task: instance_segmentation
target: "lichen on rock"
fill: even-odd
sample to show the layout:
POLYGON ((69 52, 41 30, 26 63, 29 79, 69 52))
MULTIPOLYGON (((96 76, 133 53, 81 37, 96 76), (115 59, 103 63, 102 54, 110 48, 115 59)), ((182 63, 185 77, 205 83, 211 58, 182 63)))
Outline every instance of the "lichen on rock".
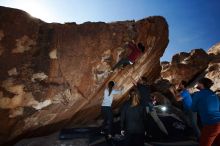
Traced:
POLYGON ((49 57, 52 59, 57 59, 57 49, 54 49, 49 53, 49 57))
POLYGON ((36 42, 28 37, 29 36, 24 35, 24 36, 18 39, 16 39, 16 49, 15 47, 12 51, 12 53, 24 53, 25 51, 29 51, 36 43, 36 42))

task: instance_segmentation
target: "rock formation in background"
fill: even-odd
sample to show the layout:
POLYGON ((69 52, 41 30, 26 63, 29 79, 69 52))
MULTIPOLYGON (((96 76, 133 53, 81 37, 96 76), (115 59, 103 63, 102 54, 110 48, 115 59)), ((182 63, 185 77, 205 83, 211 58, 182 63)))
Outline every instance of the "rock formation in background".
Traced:
POLYGON ((211 56, 212 63, 213 62, 220 62, 220 43, 218 43, 216 44, 209 49, 208 52, 209 56, 211 56))
POLYGON ((219 43, 215 45, 208 50, 208 53, 211 58, 211 60, 207 69, 206 68, 206 72, 205 77, 210 78, 214 83, 214 84, 211 89, 214 91, 216 91, 220 97, 220 43, 219 43))
POLYGON ((220 42, 209 49, 207 54, 204 50, 200 49, 197 49, 193 50, 189 53, 184 52, 174 55, 171 62, 162 62, 161 65, 162 67, 161 76, 163 79, 167 79, 169 81, 173 84, 177 84, 182 80, 188 81, 190 85, 190 87, 193 87, 199 79, 203 77, 207 77, 213 80, 214 81, 214 85, 212 88, 213 91, 218 91, 219 93, 220 87, 220 42))
POLYGON ((88 124, 97 119, 105 86, 108 81, 112 80, 116 81, 118 86, 124 86, 124 91, 123 95, 117 96, 114 104, 115 108, 127 98, 123 96, 132 86, 132 79, 137 79, 141 76, 146 76, 152 82, 159 77, 161 68, 159 60, 168 44, 168 26, 165 19, 161 17, 151 17, 137 21, 128 21, 108 23, 99 22, 95 23, 88 22, 78 25, 74 23, 59 24, 55 23, 49 24, 37 19, 31 17, 26 13, 19 10, 2 7, 0 7, 0 108, 0 143, 1 143, 26 136, 39 135, 57 130, 68 124, 77 125, 88 124), (111 68, 123 55, 127 50, 123 47, 125 43, 132 40, 138 42, 142 42, 145 46, 146 50, 143 56, 132 66, 128 66, 123 70, 113 73, 108 73, 111 68))
POLYGON ((162 67, 161 76, 162 78, 167 79, 172 83, 174 84, 178 84, 181 80, 189 81, 193 78, 199 74, 205 69, 207 68, 209 61, 210 60, 208 55, 204 50, 200 49, 197 49, 193 50, 189 53, 182 52, 173 56, 172 60, 169 64, 169 62, 163 62, 161 63, 162 67))

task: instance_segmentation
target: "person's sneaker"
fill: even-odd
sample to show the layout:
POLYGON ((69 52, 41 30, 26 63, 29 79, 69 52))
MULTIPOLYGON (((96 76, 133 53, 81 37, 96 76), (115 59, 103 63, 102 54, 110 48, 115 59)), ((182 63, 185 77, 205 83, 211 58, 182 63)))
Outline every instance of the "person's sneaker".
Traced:
POLYGON ((111 139, 112 137, 112 135, 110 134, 108 134, 108 139, 111 139))
POLYGON ((100 134, 105 135, 105 132, 104 131, 100 131, 100 134))

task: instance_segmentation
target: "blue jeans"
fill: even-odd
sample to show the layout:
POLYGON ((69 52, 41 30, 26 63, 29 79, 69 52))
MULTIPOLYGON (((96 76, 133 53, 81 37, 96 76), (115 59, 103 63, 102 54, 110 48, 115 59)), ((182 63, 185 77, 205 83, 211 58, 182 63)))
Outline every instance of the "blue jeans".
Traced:
POLYGON ((197 122, 196 118, 197 120, 196 115, 197 114, 192 111, 188 109, 189 110, 184 110, 184 111, 188 125, 192 127, 195 135, 197 139, 198 138, 200 137, 200 129, 198 127, 197 122))

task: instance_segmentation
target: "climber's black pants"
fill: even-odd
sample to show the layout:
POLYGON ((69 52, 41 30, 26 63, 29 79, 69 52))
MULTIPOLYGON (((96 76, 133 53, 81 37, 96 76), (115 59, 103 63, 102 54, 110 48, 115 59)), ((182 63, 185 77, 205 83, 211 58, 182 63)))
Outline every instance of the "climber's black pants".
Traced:
POLYGON ((120 67, 121 66, 125 66, 131 64, 130 60, 127 58, 122 58, 112 69, 112 70, 116 70, 115 69, 120 67))
POLYGON ((113 117, 112 108, 108 106, 102 106, 101 109, 102 116, 104 120, 102 126, 103 131, 105 129, 107 129, 108 134, 112 134, 112 129, 113 121, 113 117))
POLYGON ((144 132, 143 134, 134 134, 128 133, 126 137, 125 142, 126 143, 125 146, 144 146, 145 138, 144 132))

